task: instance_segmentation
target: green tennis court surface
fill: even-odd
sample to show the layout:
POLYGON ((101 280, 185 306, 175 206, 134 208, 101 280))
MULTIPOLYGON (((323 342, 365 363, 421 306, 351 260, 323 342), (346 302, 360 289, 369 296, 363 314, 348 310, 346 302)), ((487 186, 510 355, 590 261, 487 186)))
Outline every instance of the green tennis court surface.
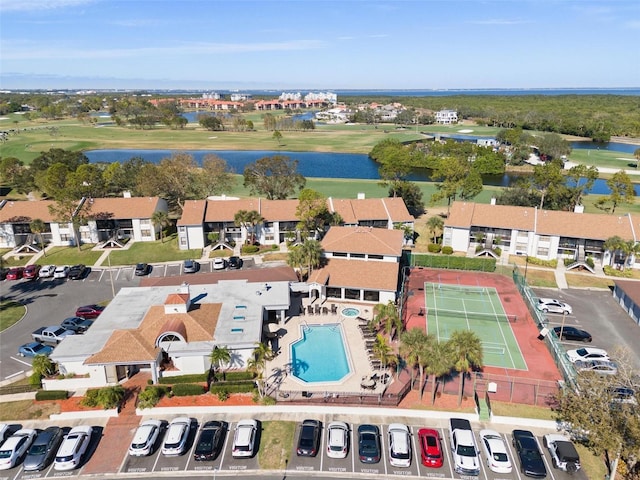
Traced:
POLYGON ((432 283, 427 282, 424 286, 428 334, 437 336, 439 340, 447 341, 454 330, 470 330, 476 333, 482 341, 484 362, 485 365, 512 369, 527 370, 527 366, 510 324, 518 321, 517 317, 506 315, 496 289, 491 287, 470 287, 466 286, 432 283))

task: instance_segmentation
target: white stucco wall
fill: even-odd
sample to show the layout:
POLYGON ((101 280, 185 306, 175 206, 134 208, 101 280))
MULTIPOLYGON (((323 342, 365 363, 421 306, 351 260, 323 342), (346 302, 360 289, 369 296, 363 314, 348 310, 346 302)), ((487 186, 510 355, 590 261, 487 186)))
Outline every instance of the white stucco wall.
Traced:
POLYGON ((204 230, 202 226, 185 226, 185 233, 179 232, 182 227, 178 227, 179 233, 179 238, 184 238, 182 237, 186 235, 187 241, 186 245, 179 241, 179 246, 181 250, 204 248, 205 244, 204 230))
POLYGON ((16 246, 13 228, 13 224, 0 224, 0 247, 7 248, 12 248, 16 246))
POLYGON ((470 230, 452 227, 445 227, 445 230, 447 230, 447 243, 452 247, 454 251, 467 252, 469 245, 470 230))

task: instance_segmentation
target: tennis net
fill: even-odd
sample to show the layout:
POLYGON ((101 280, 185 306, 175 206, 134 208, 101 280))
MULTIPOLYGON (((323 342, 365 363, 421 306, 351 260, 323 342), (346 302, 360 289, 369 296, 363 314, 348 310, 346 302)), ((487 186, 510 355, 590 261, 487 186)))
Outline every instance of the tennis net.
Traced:
POLYGON ((476 287, 459 285, 449 284, 436 284, 432 283, 425 285, 425 289, 436 292, 439 291, 447 291, 466 294, 483 294, 487 292, 486 287, 476 287))
POLYGON ((441 309, 427 308, 426 312, 428 317, 435 318, 439 317, 448 318, 474 319, 487 321, 491 321, 515 323, 517 320, 517 315, 511 315, 495 313, 487 313, 468 311, 461 311, 441 309))

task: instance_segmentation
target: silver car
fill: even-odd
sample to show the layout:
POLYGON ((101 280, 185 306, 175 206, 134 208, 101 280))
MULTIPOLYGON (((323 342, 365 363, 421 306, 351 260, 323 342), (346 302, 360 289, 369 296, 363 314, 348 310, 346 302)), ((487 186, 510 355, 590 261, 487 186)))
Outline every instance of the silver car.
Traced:
POLYGON ((593 372, 602 375, 616 375, 618 370, 616 363, 610 361, 604 360, 578 360, 573 363, 576 370, 580 372, 593 372))
POLYGON ((572 314, 572 307, 568 304, 556 299, 550 298, 539 298, 537 306, 538 310, 542 311, 545 313, 556 313, 568 315, 572 314))
POLYGON ((192 426, 192 419, 188 417, 178 417, 171 421, 168 427, 164 443, 162 447, 162 454, 166 456, 177 456, 181 455, 185 452, 187 442, 192 426))
POLYGON ((25 471, 39 471, 48 467, 53 460, 56 453, 64 437, 64 431, 60 428, 56 426, 50 426, 37 435, 27 454, 23 463, 23 467, 25 471))

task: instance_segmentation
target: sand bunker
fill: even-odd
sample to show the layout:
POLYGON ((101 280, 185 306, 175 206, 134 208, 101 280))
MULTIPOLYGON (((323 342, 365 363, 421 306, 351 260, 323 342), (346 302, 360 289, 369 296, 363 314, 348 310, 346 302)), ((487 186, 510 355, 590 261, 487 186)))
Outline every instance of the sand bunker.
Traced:
POLYGON ((458 133, 464 133, 462 134, 471 133, 474 131, 471 129, 461 129, 463 130, 459 130, 458 133))

